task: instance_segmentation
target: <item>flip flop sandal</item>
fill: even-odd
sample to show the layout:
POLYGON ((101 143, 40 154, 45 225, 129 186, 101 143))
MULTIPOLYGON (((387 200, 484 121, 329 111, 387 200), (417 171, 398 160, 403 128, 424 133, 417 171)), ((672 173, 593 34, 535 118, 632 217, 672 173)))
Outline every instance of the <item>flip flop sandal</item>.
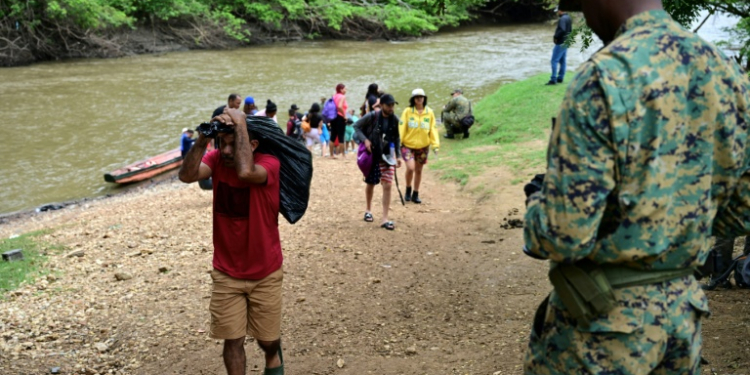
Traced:
POLYGON ((384 228, 388 230, 394 230, 395 228, 394 222, 393 221, 389 221, 387 222, 382 224, 381 227, 382 228, 384 228))
POLYGON ((373 222, 374 220, 372 213, 366 212, 364 216, 364 221, 367 222, 373 222))
POLYGON ((279 349, 278 354, 281 362, 281 366, 273 368, 265 368, 263 374, 264 375, 284 375, 284 362, 281 347, 279 347, 279 349))

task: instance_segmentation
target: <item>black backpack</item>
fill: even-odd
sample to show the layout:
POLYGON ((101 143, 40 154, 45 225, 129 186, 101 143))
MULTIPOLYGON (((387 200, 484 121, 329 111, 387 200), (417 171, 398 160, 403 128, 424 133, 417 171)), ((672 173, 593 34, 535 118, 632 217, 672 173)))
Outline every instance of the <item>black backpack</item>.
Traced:
POLYGON ((695 277, 699 280, 707 275, 711 275, 711 281, 709 290, 720 284, 727 283, 732 275, 735 281, 735 285, 740 288, 750 289, 750 254, 743 254, 731 260, 730 264, 722 274, 717 274, 715 269, 718 265, 717 259, 718 251, 711 251, 707 260, 702 266, 698 267, 695 277))

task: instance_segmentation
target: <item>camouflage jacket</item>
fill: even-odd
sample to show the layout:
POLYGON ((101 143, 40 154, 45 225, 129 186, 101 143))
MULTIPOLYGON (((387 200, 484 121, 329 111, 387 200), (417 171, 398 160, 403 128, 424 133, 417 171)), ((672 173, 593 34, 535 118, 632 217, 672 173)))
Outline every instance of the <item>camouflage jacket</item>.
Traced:
POLYGON ((462 95, 452 98, 445 107, 444 112, 451 112, 456 114, 456 119, 461 119, 471 113, 470 108, 470 104, 469 100, 462 95))
POLYGON ((747 145, 749 84, 746 76, 714 46, 682 28, 665 11, 649 11, 631 18, 622 26, 614 40, 584 63, 569 87, 558 115, 558 125, 551 134, 547 158, 548 167, 541 192, 531 195, 525 218, 524 240, 529 251, 557 262, 571 262, 587 257, 598 263, 617 263, 640 269, 675 269, 695 266, 706 261, 709 237, 747 234, 750 229, 750 149, 747 145))

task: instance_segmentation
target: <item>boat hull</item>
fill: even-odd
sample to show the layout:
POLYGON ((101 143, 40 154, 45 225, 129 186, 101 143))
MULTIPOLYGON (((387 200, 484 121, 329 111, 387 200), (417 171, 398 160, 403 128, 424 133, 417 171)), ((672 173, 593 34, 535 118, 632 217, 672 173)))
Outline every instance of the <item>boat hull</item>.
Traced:
POLYGON ((132 164, 103 175, 106 182, 122 184, 142 181, 153 177, 157 175, 179 167, 182 163, 182 159, 180 149, 178 148, 156 156, 132 164))

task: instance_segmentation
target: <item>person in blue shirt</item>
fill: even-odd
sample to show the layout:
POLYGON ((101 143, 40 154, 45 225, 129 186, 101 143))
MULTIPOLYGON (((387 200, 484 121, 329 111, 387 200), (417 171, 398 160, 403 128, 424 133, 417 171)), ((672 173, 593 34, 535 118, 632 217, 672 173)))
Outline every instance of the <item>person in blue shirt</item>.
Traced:
POLYGON ((565 44, 568 37, 572 31, 572 21, 569 15, 565 12, 559 9, 558 8, 557 13, 559 17, 558 23, 553 37, 554 45, 551 61, 552 76, 546 85, 553 85, 563 83, 566 70, 567 48, 565 44), (557 68, 559 63, 559 71, 557 68))
POLYGON ((181 148, 181 154, 183 159, 192 146, 195 141, 193 138, 194 132, 192 129, 184 128, 182 132, 181 143, 180 150, 181 148))

